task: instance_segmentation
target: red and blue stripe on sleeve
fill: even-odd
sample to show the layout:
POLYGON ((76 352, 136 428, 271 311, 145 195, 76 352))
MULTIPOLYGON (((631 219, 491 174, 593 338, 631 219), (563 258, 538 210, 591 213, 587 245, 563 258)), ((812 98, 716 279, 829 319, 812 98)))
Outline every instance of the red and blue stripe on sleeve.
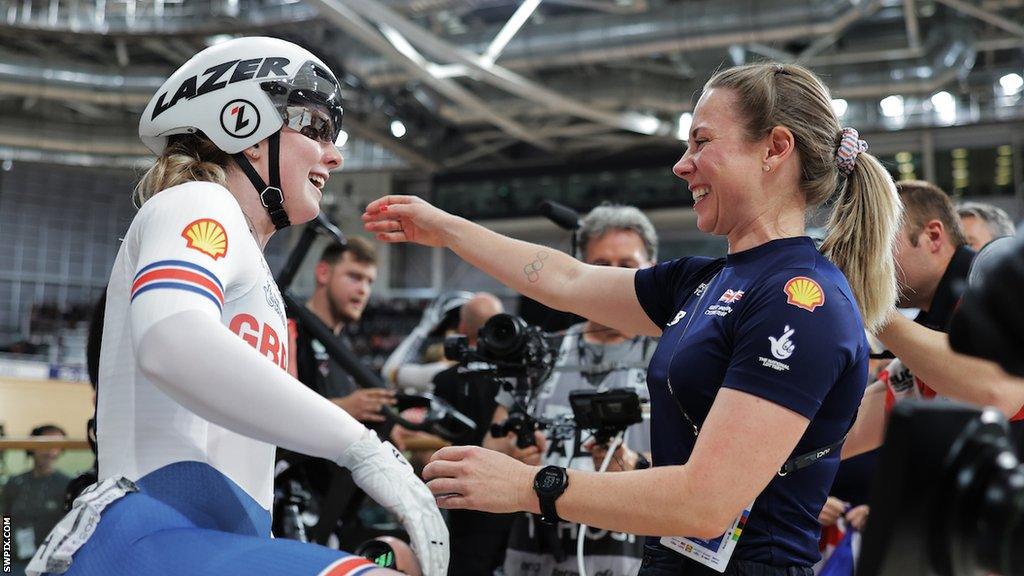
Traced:
POLYGON ((355 556, 350 556, 333 563, 322 571, 318 576, 360 576, 372 571, 379 567, 363 557, 355 556))
POLYGON ((211 300, 217 307, 219 311, 223 312, 224 300, 224 288, 217 276, 207 269, 201 266, 190 262, 178 260, 162 260, 150 264, 140 269, 134 280, 131 291, 131 300, 148 291, 159 289, 168 289, 181 290, 196 293, 211 300))

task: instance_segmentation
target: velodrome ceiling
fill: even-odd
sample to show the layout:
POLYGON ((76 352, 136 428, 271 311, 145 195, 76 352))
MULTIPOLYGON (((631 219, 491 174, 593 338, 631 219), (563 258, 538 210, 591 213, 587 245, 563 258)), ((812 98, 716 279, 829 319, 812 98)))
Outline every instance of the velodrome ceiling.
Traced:
POLYGON ((405 169, 431 173, 590 158, 612 158, 680 146, 677 134, 703 81, 718 67, 768 58, 809 65, 827 80, 846 123, 866 131, 1024 120, 1021 86, 1024 73, 1024 0, 117 0, 0 0, 0 158, 111 166, 139 166, 147 152, 134 135, 138 116, 150 96, 174 68, 201 48, 234 35, 261 34, 282 37, 304 45, 327 61, 345 82, 347 129, 356 137, 349 158, 356 169, 405 169))

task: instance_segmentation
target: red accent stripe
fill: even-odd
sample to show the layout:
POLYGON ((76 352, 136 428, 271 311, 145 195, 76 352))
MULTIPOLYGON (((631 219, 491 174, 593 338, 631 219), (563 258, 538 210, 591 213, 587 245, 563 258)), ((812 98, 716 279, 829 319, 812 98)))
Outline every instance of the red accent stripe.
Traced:
POLYGON ((1024 406, 1022 406, 1022 408, 1011 418, 1010 419, 1011 422, 1020 421, 1024 420, 1024 406))
POLYGON ((224 295, 218 286, 208 278, 198 273, 186 270, 174 268, 164 268, 162 269, 156 269, 146 273, 137 279, 134 283, 131 290, 132 294, 143 285, 152 281, 170 279, 191 282, 197 284, 210 291, 223 305, 224 301, 224 295))
POLYGON ((341 560, 337 563, 328 567, 324 572, 321 572, 319 576, 349 576, 352 571, 369 566, 375 566, 372 562, 364 558, 356 556, 352 556, 341 560))

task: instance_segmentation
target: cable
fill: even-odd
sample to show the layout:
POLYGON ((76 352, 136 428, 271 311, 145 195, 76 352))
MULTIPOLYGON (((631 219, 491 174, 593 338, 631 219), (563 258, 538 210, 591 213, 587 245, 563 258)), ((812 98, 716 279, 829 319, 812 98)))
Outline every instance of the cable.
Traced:
MULTIPOLYGON (((588 526, 581 523, 578 535, 577 546, 577 559, 579 574, 581 576, 587 576, 584 563, 584 552, 585 536, 588 526)), ((598 472, 602 473, 606 471, 615 452, 623 442, 626 431, 622 431, 612 440, 601 466, 598 472)))

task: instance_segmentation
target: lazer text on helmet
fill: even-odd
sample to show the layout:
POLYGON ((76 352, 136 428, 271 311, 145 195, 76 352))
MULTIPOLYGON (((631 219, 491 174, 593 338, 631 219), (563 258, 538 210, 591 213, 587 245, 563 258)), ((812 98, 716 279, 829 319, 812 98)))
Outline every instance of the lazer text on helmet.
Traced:
POLYGON ((287 76, 285 68, 290 62, 288 58, 278 57, 261 58, 240 60, 233 60, 212 66, 203 72, 201 76, 205 77, 200 85, 198 76, 187 77, 174 93, 169 102, 166 102, 170 90, 159 95, 152 116, 152 120, 172 107, 183 98, 190 99, 221 89, 230 84, 241 81, 272 76, 279 77, 287 76), (221 80, 231 71, 231 75, 227 79, 221 80))

